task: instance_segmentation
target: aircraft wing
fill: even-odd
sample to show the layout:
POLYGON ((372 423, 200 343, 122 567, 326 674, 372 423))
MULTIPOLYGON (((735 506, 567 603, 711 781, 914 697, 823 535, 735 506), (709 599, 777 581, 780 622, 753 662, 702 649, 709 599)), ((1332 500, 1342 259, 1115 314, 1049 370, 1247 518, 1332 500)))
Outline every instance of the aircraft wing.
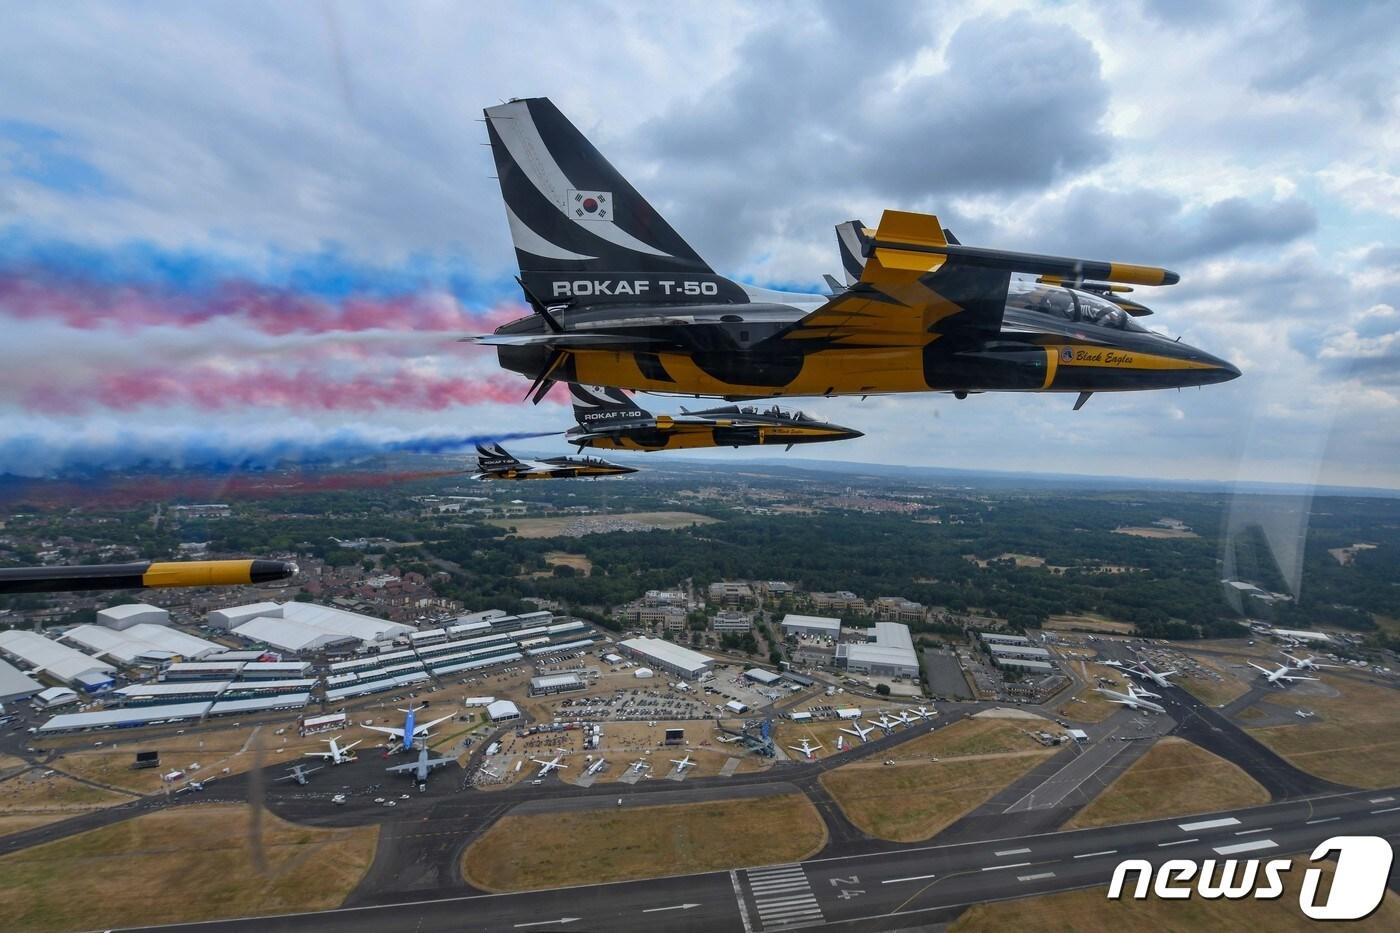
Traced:
POLYGON ((363 726, 363 728, 393 736, 402 740, 404 736, 404 730, 401 728, 393 727, 371 726, 363 726))
POLYGON ((426 731, 432 727, 453 718, 449 715, 421 724, 415 726, 415 735, 419 735, 426 731))
POLYGON ((541 346, 564 349, 576 348, 633 350, 645 345, 668 342, 655 338, 638 335, 569 332, 555 333, 540 334, 491 334, 462 338, 462 342, 468 342, 488 346, 541 346))
POLYGON ((806 340, 833 347, 923 346, 931 335, 982 335, 1000 332, 1011 274, 1018 273, 1058 276, 1071 283, 1086 279, 1153 285, 1174 284, 1180 277, 1161 268, 969 247, 950 242, 936 216, 886 210, 874 235, 859 244, 867 254, 859 278, 848 291, 832 297, 828 302, 770 340, 806 340))
POLYGON ((415 772, 419 766, 417 761, 386 767, 386 772, 399 773, 415 772))
POLYGON ((440 758, 429 758, 423 763, 429 770, 455 763, 456 759, 447 757, 440 758))

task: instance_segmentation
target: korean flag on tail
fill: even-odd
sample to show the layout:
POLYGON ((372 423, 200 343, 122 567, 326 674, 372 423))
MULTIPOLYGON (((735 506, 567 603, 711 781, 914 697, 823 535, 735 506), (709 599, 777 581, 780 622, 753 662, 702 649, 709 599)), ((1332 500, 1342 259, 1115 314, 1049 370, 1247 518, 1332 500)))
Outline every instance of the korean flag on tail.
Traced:
POLYGON ((613 205, 611 192, 588 191, 569 189, 567 195, 567 212, 577 221, 611 221, 613 217, 613 205))

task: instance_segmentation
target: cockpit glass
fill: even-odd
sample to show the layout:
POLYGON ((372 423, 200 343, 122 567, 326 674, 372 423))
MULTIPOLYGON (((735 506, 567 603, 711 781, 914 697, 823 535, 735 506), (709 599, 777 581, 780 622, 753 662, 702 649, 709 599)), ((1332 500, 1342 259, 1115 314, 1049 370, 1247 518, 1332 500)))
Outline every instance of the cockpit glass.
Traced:
POLYGON ((1008 308, 1033 311, 1064 320, 1122 330, 1145 332, 1144 328, 1116 303, 1086 291, 1014 280, 1009 287, 1007 304, 1008 308))

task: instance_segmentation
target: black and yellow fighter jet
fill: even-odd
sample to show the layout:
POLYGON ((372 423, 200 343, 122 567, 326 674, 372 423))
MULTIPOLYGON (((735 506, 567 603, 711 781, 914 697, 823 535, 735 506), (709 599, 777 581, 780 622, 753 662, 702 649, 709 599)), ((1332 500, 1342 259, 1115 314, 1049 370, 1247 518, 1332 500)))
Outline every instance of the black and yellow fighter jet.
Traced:
POLYGON ((519 281, 534 313, 472 341, 497 347, 501 366, 532 378, 535 402, 557 381, 729 399, 921 392, 1045 391, 1081 393, 1076 408, 1093 392, 1200 386, 1235 379, 1240 371, 1223 359, 1144 329, 1134 319, 1151 311, 1123 297, 1127 285, 1170 285, 1178 275, 1160 268, 962 246, 933 215, 886 211, 874 231, 852 221, 838 228, 852 281, 829 296, 773 292, 718 276, 547 98, 511 101, 484 112, 521 275, 519 281))
POLYGON ((628 474, 638 472, 635 468, 617 465, 597 458, 560 456, 537 461, 522 461, 507 452, 498 443, 487 447, 477 446, 478 471, 472 478, 480 480, 519 480, 595 478, 628 474))
POLYGON ((579 447, 650 451, 730 446, 784 445, 789 449, 796 444, 850 439, 862 436, 861 432, 814 419, 801 412, 787 412, 775 407, 764 410, 734 405, 695 412, 682 411, 680 415, 653 415, 617 388, 570 386, 577 426, 566 432, 566 439, 579 447))
POLYGON ((121 564, 43 566, 0 568, 0 595, 126 589, 246 585, 272 582, 289 578, 298 572, 297 564, 289 561, 261 559, 239 560, 173 561, 144 561, 121 564))

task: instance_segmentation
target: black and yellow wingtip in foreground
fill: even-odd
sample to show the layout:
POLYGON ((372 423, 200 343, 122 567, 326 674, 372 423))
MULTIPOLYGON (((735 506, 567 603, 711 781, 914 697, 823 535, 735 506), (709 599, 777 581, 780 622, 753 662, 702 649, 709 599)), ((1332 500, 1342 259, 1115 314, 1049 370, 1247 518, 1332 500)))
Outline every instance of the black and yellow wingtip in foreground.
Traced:
POLYGON ((0 595, 28 593, 65 592, 101 590, 242 585, 268 583, 290 578, 299 570, 295 562, 267 559, 177 561, 145 561, 119 564, 0 568, 0 595))

